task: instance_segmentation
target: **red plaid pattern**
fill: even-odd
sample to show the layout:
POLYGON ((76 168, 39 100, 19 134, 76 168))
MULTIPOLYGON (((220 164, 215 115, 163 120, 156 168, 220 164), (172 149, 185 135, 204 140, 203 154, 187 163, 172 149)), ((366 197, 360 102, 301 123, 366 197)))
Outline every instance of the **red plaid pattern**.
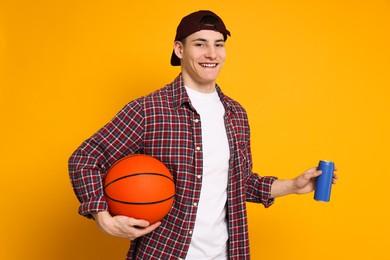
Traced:
MULTIPOLYGON (((151 233, 139 238, 132 242, 126 259, 185 259, 190 244, 192 231, 195 223, 197 208, 195 202, 199 201, 202 179, 202 155, 201 122, 200 117, 192 106, 183 84, 181 74, 172 83, 146 96, 135 100, 129 103, 106 125, 85 142, 74 152, 69 160, 69 169, 71 181, 75 192, 81 204, 78 212, 82 215, 91 217, 90 213, 107 210, 107 205, 103 194, 102 179, 107 169, 117 160, 129 154, 140 153, 151 155, 162 161, 169 169, 173 175, 176 186, 176 192, 173 207, 160 226, 151 233)), ((261 203, 266 207, 270 206, 274 201, 270 197, 270 189, 275 177, 262 177, 252 172, 252 162, 250 144, 250 132, 246 113, 242 106, 222 93, 217 85, 217 90, 226 111, 225 120, 231 155, 230 162, 228 187, 227 216, 229 239, 229 259, 235 259, 240 260, 249 259, 249 247, 246 208, 246 201, 261 203)))

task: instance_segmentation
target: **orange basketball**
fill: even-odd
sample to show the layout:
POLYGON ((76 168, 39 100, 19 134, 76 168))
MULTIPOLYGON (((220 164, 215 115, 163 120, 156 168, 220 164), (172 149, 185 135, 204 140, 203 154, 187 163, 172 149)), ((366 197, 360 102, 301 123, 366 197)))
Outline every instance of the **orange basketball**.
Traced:
POLYGON ((172 206, 175 192, 175 187, 172 175, 164 164, 158 160, 150 156, 142 154, 135 154, 124 157, 113 164, 108 171, 104 180, 104 191, 110 212, 114 215, 123 215, 137 219, 141 219, 146 220, 152 223, 159 221, 168 213, 172 206))

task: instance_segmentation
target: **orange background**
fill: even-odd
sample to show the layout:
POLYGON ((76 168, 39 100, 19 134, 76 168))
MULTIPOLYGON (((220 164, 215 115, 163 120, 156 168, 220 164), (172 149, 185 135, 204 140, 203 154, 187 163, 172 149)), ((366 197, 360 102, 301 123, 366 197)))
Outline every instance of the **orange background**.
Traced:
POLYGON ((333 189, 331 203, 316 203, 311 195, 281 197, 269 210, 254 204, 249 205, 250 234, 253 259, 388 259, 389 232, 388 187, 390 180, 387 164, 389 160, 390 70, 390 1, 303 1, 202 1, 97 1, 1 0, 0 5, 0 78, 1 140, 0 151, 2 187, 0 259, 123 259, 128 247, 128 241, 106 235, 99 231, 94 222, 77 215, 78 203, 71 188, 67 171, 67 159, 76 147, 109 120, 129 101, 163 86, 179 74, 179 68, 170 67, 169 62, 176 26, 184 15, 200 9, 211 9, 223 18, 232 36, 227 42, 227 62, 218 81, 225 93, 235 98, 246 107, 251 121, 254 170, 260 174, 291 178, 317 163, 319 159, 334 160, 339 169, 340 181, 333 189))

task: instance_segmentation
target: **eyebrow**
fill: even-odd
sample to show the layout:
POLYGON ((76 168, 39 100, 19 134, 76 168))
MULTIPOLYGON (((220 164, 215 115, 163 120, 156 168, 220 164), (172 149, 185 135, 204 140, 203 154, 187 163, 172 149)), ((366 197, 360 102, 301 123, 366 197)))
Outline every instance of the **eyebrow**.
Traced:
MULTIPOLYGON (((199 41, 204 42, 208 42, 208 40, 203 38, 199 38, 192 40, 192 42, 199 41)), ((223 39, 219 39, 214 42, 224 42, 224 40, 223 39)))

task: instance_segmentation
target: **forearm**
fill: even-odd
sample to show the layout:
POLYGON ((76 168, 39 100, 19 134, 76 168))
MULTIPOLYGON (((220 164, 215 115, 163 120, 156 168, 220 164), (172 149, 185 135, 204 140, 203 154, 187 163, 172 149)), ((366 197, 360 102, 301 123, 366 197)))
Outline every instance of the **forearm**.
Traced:
POLYGON ((110 230, 112 225, 110 222, 111 222, 112 218, 111 214, 107 211, 102 211, 98 212, 95 212, 91 213, 92 216, 95 220, 98 227, 104 232, 110 234, 112 233, 107 230, 110 230))
POLYGON ((295 194, 296 192, 294 185, 294 180, 282 180, 278 179, 274 181, 271 187, 271 198, 275 198, 291 194, 295 194))
POLYGON ((271 187, 271 198, 279 197, 291 194, 305 194, 314 191, 315 187, 315 180, 321 173, 321 171, 317 171, 315 166, 305 171, 305 172, 293 179, 283 180, 278 179, 274 181, 271 187))
POLYGON ((98 211, 100 212, 95 212, 91 213, 92 217, 97 221, 103 221, 103 220, 108 218, 111 217, 110 213, 107 211, 98 211))

